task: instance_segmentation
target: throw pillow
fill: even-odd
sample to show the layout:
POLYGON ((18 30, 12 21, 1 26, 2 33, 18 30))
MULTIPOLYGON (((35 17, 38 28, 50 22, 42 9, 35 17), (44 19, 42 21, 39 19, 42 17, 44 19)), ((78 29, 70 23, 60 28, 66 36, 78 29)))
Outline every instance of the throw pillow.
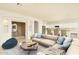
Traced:
POLYGON ((36 33, 35 36, 37 38, 41 38, 42 36, 42 34, 40 33, 36 33))
POLYGON ((65 37, 63 36, 59 36, 57 42, 58 44, 62 45, 65 39, 65 37))
POLYGON ((67 49, 70 45, 72 41, 72 39, 67 37, 66 36, 65 40, 61 46, 61 49, 67 49))

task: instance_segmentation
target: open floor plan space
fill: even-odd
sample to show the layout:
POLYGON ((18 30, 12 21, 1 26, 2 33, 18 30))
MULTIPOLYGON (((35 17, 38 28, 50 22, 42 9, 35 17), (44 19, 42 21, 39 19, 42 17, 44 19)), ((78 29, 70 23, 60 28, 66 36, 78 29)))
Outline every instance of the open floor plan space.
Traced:
POLYGON ((0 3, 0 55, 79 55, 79 3, 0 3))

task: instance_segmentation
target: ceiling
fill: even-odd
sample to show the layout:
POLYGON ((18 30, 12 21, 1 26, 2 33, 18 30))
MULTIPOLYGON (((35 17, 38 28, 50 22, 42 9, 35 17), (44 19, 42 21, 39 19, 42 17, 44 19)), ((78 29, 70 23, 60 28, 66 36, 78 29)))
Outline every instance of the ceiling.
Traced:
POLYGON ((67 4, 69 3, 35 3, 37 4, 32 3, 28 3, 24 4, 25 3, 20 3, 20 5, 17 5, 17 3, 3 3, 1 4, 0 5, 0 9, 2 10, 11 11, 9 12, 14 12, 28 16, 35 17, 39 19, 47 21, 51 23, 54 22, 58 22, 56 21, 60 22, 59 21, 69 20, 76 19, 74 20, 79 19, 79 4, 77 3, 73 3, 75 4, 71 3, 67 4))

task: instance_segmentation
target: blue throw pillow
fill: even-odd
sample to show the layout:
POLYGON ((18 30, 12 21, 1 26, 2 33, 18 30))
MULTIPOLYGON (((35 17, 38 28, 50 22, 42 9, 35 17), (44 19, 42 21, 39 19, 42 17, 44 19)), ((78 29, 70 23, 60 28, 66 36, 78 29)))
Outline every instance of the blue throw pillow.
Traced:
POLYGON ((67 37, 61 46, 61 49, 67 49, 70 45, 72 41, 72 39, 68 38, 67 37))
POLYGON ((57 42, 58 44, 62 45, 65 39, 65 37, 63 36, 59 36, 57 42))
POLYGON ((36 33, 35 36, 37 38, 41 38, 42 36, 42 34, 40 33, 36 33))

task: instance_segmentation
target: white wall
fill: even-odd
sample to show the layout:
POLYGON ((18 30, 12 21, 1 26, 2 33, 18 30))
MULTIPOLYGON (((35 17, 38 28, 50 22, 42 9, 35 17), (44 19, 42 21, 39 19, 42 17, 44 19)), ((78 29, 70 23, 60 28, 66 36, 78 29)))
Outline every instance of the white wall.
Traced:
POLYGON ((4 11, 0 11, 0 42, 3 42, 1 43, 0 44, 0 45, 9 38, 13 37, 12 36, 12 32, 11 34, 12 30, 12 26, 11 22, 13 21, 24 22, 26 23, 26 39, 29 39, 32 34, 33 36, 34 32, 34 20, 37 20, 39 23, 39 31, 41 34, 42 30, 42 25, 44 25, 44 22, 38 19, 31 17, 18 14, 10 12, 4 11))

